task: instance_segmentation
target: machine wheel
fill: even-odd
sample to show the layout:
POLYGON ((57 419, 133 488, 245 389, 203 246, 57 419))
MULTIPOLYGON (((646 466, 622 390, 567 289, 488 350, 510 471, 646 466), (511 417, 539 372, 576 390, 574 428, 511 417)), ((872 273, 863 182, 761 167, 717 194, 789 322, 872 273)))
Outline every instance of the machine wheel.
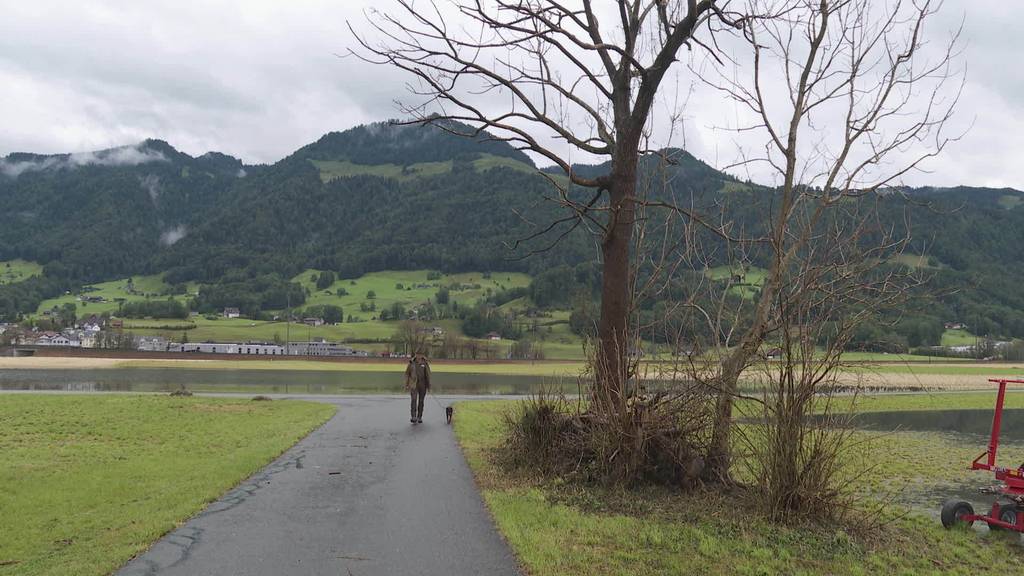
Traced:
POLYGON ((942 507, 940 516, 943 526, 948 529, 957 526, 964 526, 969 527, 973 524, 973 520, 963 520, 963 516, 973 515, 974 511, 972 505, 966 501, 948 500, 942 507))
MULTIPOLYGON (((994 505, 990 516, 994 517, 1004 522, 1011 524, 1017 524, 1017 507, 1015 502, 1008 500, 1001 500, 997 502, 999 507, 998 515, 996 514, 994 505)), ((1001 526, 989 524, 990 531, 1001 531, 1007 529, 1001 526)))

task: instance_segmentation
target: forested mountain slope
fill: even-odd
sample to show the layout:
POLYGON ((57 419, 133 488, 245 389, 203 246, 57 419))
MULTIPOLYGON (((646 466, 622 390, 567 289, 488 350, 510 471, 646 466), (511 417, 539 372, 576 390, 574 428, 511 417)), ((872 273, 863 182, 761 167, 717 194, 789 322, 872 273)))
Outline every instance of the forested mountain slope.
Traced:
MULTIPOLYGON (((591 292, 597 239, 581 227, 561 240, 555 249, 545 250, 568 227, 566 223, 514 251, 510 244, 533 234, 567 212, 549 199, 556 193, 527 156, 502 142, 458 137, 436 128, 381 123, 330 133, 270 166, 246 166, 236 159, 213 152, 193 159, 159 140, 93 153, 49 156, 14 154, 0 160, 0 260, 24 259, 44 264, 44 276, 0 288, 0 319, 34 310, 40 299, 81 284, 136 274, 165 272, 168 283, 196 281, 206 284, 205 293, 248 291, 267 309, 276 307, 291 289, 285 280, 306 269, 334 270, 341 278, 387 269, 436 269, 448 272, 489 270, 524 271, 565 292, 591 292)), ((944 321, 965 321, 979 334, 1024 336, 1024 296, 1017 288, 1024 279, 1024 262, 1019 249, 1024 231, 1024 194, 1018 191, 960 187, 899 190, 885 196, 878 206, 892 222, 912 222, 912 251, 932 258, 904 264, 925 266, 943 295, 939 302, 929 301, 915 317, 933 330, 944 321)), ((669 150, 672 163, 663 172, 652 169, 660 160, 653 156, 645 161, 652 196, 673 199, 736 221, 753 233, 762 225, 773 191, 719 172, 683 151, 669 150)), ((577 166, 581 173, 600 174, 603 166, 577 166)), ((590 196, 587 190, 572 189, 569 194, 583 201, 590 196)))

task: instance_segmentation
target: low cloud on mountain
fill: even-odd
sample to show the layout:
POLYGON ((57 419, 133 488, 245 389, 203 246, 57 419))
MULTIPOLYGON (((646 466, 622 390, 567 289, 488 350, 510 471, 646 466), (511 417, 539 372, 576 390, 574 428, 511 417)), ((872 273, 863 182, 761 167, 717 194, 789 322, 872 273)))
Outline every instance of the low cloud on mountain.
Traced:
POLYGON ((142 144, 128 146, 93 152, 85 152, 62 155, 11 160, 10 158, 0 159, 0 174, 10 177, 15 178, 26 172, 47 170, 72 169, 82 166, 94 165, 109 166, 132 166, 152 162, 164 162, 169 161, 161 152, 145 148, 142 144))

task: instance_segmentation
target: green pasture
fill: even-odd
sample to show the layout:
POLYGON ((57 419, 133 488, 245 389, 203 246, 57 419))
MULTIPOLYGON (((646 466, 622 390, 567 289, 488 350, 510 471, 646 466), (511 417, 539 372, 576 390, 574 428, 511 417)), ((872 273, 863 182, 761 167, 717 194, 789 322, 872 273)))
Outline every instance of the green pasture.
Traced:
POLYGON ((25 280, 33 276, 41 275, 43 271, 43 266, 39 264, 19 259, 14 260, 0 261, 0 285, 7 284, 11 284, 25 280))
MULTIPOLYGON (((78 317, 107 312, 116 313, 120 304, 116 299, 122 299, 126 302, 133 302, 151 300, 165 300, 170 297, 164 294, 171 287, 162 280, 162 274, 143 276, 135 276, 86 286, 80 295, 68 294, 42 301, 36 314, 71 303, 76 305, 78 317), (104 297, 104 302, 87 302, 79 300, 79 296, 83 297, 104 297), (129 278, 132 282, 134 292, 129 291, 129 278)), ((174 296, 173 299, 185 302, 186 296, 174 296)), ((163 323, 182 323, 183 320, 165 320, 163 323)), ((191 283, 188 288, 191 293, 197 289, 191 283)))
POLYGON ((960 329, 948 329, 943 332, 941 339, 941 346, 954 346, 975 345, 978 341, 977 337, 966 330, 960 329))
POLYGON ((309 291, 305 307, 320 305, 334 305, 342 308, 347 319, 350 314, 359 320, 370 320, 397 302, 408 308, 420 304, 436 300, 436 294, 441 287, 459 287, 450 291, 450 299, 464 305, 472 305, 490 294, 514 288, 527 287, 531 281, 528 275, 520 273, 494 272, 490 278, 484 278, 484 273, 466 273, 442 276, 438 279, 428 280, 429 270, 409 271, 391 271, 370 273, 355 279, 339 279, 331 286, 323 290, 317 290, 313 276, 319 277, 320 270, 306 270, 292 279, 309 291), (359 305, 375 303, 376 312, 362 312, 359 305), (367 296, 372 291, 376 297, 371 299, 367 296), (339 296, 341 289, 348 293, 339 296))
MULTIPOLYGON (((310 160, 317 168, 323 181, 328 182, 337 178, 364 175, 395 179, 402 181, 422 177, 434 176, 451 172, 453 165, 453 161, 431 162, 416 163, 404 166, 396 164, 376 164, 370 165, 353 163, 347 160, 336 161, 318 160, 310 160)), ((531 173, 537 172, 536 168, 514 159, 487 154, 482 155, 471 163, 476 171, 484 171, 497 167, 504 167, 531 173)))
POLYGON ((0 575, 107 575, 245 478, 254 473, 335 413, 333 406, 295 401, 254 402, 250 400, 127 395, 5 395, 0 401, 0 508, 3 512, 3 528, 0 532, 0 575))

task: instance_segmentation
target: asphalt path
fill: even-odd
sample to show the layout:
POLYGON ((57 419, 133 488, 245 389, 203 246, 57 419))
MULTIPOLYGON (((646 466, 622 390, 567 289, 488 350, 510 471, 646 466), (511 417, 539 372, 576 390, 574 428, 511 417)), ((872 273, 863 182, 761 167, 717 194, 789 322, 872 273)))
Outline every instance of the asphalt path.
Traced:
MULTIPOLYGON (((270 464, 119 570, 118 576, 287 575, 445 575, 519 575, 515 558, 496 530, 476 488, 470 472, 438 403, 428 398, 423 424, 410 424, 408 396, 333 397, 311 396, 306 399, 338 405, 337 415, 270 464)), ((450 397, 441 400, 445 405, 457 399, 450 397)))

